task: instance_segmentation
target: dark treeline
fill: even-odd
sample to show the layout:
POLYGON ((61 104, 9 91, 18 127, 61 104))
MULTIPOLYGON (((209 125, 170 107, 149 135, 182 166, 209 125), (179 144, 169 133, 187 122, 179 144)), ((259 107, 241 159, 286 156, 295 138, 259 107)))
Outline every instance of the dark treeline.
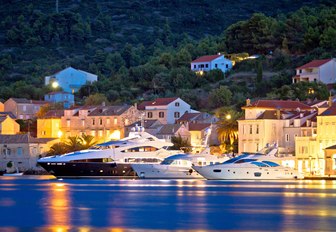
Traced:
MULTIPOLYGON (((83 1, 70 1, 69 11, 60 0, 61 7, 59 13, 54 13, 48 5, 45 11, 35 9, 34 4, 28 4, 20 10, 16 8, 9 10, 7 15, 2 11, 1 31, 0 78, 0 99, 6 99, 10 97, 25 97, 41 100, 50 87, 42 87, 44 76, 52 74, 68 66, 72 66, 99 75, 99 81, 91 85, 84 86, 75 97, 82 99, 96 93, 103 93, 110 103, 132 102, 160 97, 178 96, 191 103, 194 108, 211 110, 221 106, 230 105, 241 106, 247 97, 253 98, 258 97, 304 99, 310 97, 325 98, 329 95, 324 85, 314 84, 290 85, 293 68, 315 58, 329 58, 335 56, 336 40, 336 5, 323 1, 328 6, 304 7, 292 13, 287 14, 281 13, 273 17, 260 13, 254 14, 246 20, 219 28, 216 20, 210 18, 219 13, 212 8, 208 16, 200 15, 206 22, 195 20, 196 25, 191 21, 195 18, 190 11, 185 13, 191 17, 169 18, 168 10, 185 8, 185 1, 148 1, 150 12, 138 1, 101 6, 99 2, 83 1), (250 54, 260 54, 261 58, 238 63, 230 73, 225 75, 217 71, 210 72, 203 76, 198 76, 190 70, 190 61, 201 55, 216 54, 217 52, 228 53, 248 52, 250 54), (251 72, 249 78, 240 79, 232 77, 242 71, 251 72), (306 95, 308 87, 316 89, 314 96, 306 95), (265 71, 272 71, 272 78, 262 78, 265 71), (210 22, 214 25, 211 30, 205 25, 210 22), (163 3, 161 9, 156 5, 163 3)), ((210 7, 206 1, 196 1, 204 7, 210 7)), ((291 1, 275 1, 285 4, 290 5, 291 1)))

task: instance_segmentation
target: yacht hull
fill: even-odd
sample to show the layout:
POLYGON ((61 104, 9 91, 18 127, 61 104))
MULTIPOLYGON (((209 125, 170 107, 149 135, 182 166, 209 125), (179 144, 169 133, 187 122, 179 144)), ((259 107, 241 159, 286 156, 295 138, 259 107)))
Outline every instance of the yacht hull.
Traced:
POLYGON ((54 176, 58 178, 138 178, 136 174, 133 170, 130 164, 118 163, 112 162, 114 163, 80 162, 38 162, 38 164, 42 166, 47 172, 54 176))
POLYGON ((200 174, 195 171, 190 167, 179 167, 167 165, 157 164, 132 164, 131 166, 136 173, 139 178, 148 179, 204 179, 200 174))
POLYGON ((297 172, 293 170, 285 168, 265 168, 243 167, 233 167, 199 166, 195 166, 194 169, 196 171, 205 178, 209 180, 286 180, 295 179, 299 178, 297 172))

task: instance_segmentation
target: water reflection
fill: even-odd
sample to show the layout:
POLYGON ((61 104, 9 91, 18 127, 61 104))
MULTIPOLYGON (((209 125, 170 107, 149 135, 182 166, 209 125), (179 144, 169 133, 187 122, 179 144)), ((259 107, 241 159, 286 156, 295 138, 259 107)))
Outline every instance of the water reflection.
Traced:
POLYGON ((336 196, 336 181, 216 181, 192 180, 83 180, 27 179, 0 179, 0 206, 4 213, 0 220, 0 231, 21 231, 28 228, 34 231, 77 231, 86 232, 100 230, 118 232, 132 230, 188 230, 192 231, 225 230, 279 230, 286 231, 309 230, 332 230, 336 225, 336 196), (17 217, 24 218, 18 222, 17 217))

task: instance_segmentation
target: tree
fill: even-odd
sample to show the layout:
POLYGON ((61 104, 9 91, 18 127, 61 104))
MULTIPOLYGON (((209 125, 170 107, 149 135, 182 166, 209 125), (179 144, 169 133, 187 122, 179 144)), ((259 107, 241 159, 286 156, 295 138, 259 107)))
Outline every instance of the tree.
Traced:
POLYGON ((177 136, 173 136, 171 139, 172 143, 174 144, 172 148, 178 150, 180 149, 184 151, 185 152, 191 152, 191 145, 189 140, 187 139, 183 139, 180 134, 177 136))
POLYGON ((231 108, 227 107, 222 107, 216 111, 216 117, 220 118, 219 119, 217 123, 217 128, 218 138, 222 145, 223 144, 230 145, 230 147, 232 147, 234 143, 234 142, 238 140, 238 122, 237 120, 242 116, 242 112, 238 112, 231 108))
POLYGON ((51 156, 56 155, 64 154, 68 152, 67 148, 63 142, 58 142, 60 143, 56 143, 51 146, 49 151, 48 151, 47 155, 51 156))
POLYGON ((82 149, 87 149, 93 146, 97 143, 94 139, 95 139, 94 136, 90 135, 87 135, 85 134, 81 136, 82 144, 82 149))
POLYGON ((209 104, 214 108, 216 108, 230 105, 231 103, 232 93, 228 88, 227 86, 221 86, 217 89, 215 89, 210 92, 209 99, 209 104))
POLYGON ((91 95, 85 99, 85 105, 99 105, 104 104, 102 103, 108 104, 109 102, 105 95, 100 93, 96 93, 96 94, 91 95))
POLYGON ((259 61, 257 64, 257 76, 256 80, 258 84, 259 83, 262 81, 263 69, 262 65, 262 61, 259 61))
POLYGON ((69 152, 78 151, 83 149, 82 143, 83 145, 83 140, 78 136, 71 136, 69 137, 68 137, 66 142, 64 143, 65 145, 65 147, 68 153, 69 152))

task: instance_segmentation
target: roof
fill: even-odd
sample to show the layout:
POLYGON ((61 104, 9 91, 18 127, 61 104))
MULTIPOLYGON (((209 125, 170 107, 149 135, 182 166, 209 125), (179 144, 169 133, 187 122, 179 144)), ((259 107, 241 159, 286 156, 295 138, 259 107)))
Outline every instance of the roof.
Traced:
POLYGON ((198 117, 201 113, 189 113, 187 112, 183 114, 178 120, 179 121, 191 121, 189 120, 194 119, 198 117))
POLYGON ((167 105, 174 101, 178 99, 178 97, 174 97, 172 98, 157 98, 156 100, 150 101, 145 101, 138 105, 138 109, 141 110, 145 110, 146 106, 162 106, 167 105))
POLYGON ((11 112, 0 112, 0 117, 4 116, 8 116, 7 115, 13 119, 16 119, 15 115, 11 112))
POLYGON ((167 125, 163 125, 160 130, 157 134, 166 134, 171 135, 169 134, 174 134, 180 129, 182 125, 180 124, 165 124, 167 125))
POLYGON ((51 110, 47 112, 43 117, 44 118, 60 118, 64 116, 64 110, 51 110))
MULTIPOLYGON (((280 111, 280 119, 292 119, 305 117, 314 114, 316 114, 316 112, 311 112, 305 111, 307 112, 288 111, 280 111)), ((273 119, 277 120, 277 111, 275 110, 267 110, 263 112, 257 119, 273 119)))
POLYGON ((250 104, 249 106, 243 106, 242 109, 250 108, 255 107, 253 108, 258 108, 277 109, 291 109, 291 110, 295 109, 295 110, 299 108, 301 110, 309 110, 313 109, 309 106, 303 103, 298 101, 286 100, 258 100, 250 104))
POLYGON ((318 116, 336 116, 336 105, 334 104, 326 110, 321 114, 318 116))
POLYGON ((324 59, 320 60, 314 60, 308 63, 296 68, 297 69, 315 68, 319 67, 328 62, 332 60, 333 59, 324 59))
POLYGON ((212 55, 202 56, 192 61, 192 63, 207 62, 209 62, 222 56, 224 55, 220 54, 218 55, 212 55))
POLYGON ((336 149, 336 145, 331 145, 333 146, 326 147, 325 150, 331 150, 336 149))
POLYGON ((131 106, 127 105, 122 105, 124 106, 104 106, 98 107, 90 113, 89 112, 88 116, 103 116, 120 115, 124 113, 124 112, 128 110, 131 106))
POLYGON ((11 99, 17 103, 20 104, 39 104, 43 105, 44 104, 48 104, 48 102, 39 100, 29 100, 25 98, 9 98, 11 99))
POLYGON ((0 144, 8 144, 27 143, 46 143, 56 139, 50 138, 43 138, 45 139, 37 138, 33 137, 28 134, 24 134, 8 135, 4 135, 0 134, 0 144))
POLYGON ((8 116, 0 116, 0 123, 2 123, 7 117, 8 116))
MULTIPOLYGON (((155 123, 157 123, 161 124, 159 120, 153 119, 151 120, 143 120, 143 124, 144 128, 148 128, 152 127, 155 123)), ((134 127, 138 125, 139 126, 141 126, 141 121, 136 121, 138 122, 135 122, 127 126, 128 127, 134 127)))
POLYGON ((55 92, 50 92, 45 95, 52 95, 63 94, 68 95, 72 95, 74 94, 62 91, 53 91, 55 92))
POLYGON ((189 131, 200 131, 205 129, 211 126, 211 124, 209 123, 190 123, 189 126, 189 131))

